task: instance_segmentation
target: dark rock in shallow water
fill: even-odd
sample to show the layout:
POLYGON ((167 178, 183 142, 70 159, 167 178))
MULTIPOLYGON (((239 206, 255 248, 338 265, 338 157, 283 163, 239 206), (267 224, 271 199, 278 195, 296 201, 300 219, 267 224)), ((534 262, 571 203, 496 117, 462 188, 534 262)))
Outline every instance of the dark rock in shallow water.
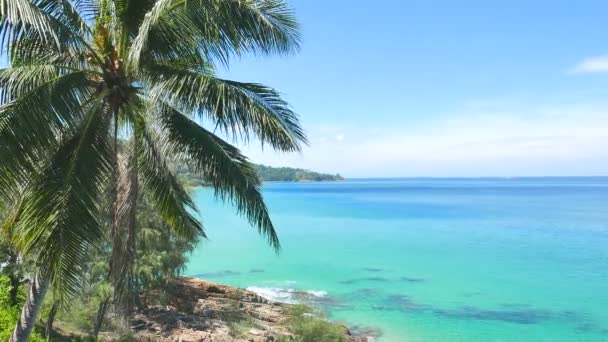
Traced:
POLYGON ((531 306, 530 304, 514 303, 504 303, 500 306, 507 308, 516 308, 520 309, 525 308, 530 308, 531 306))
POLYGON ((561 321, 569 323, 577 323, 580 329, 589 329, 594 323, 587 318, 573 311, 552 311, 530 308, 528 304, 519 305, 513 304, 504 309, 486 309, 470 306, 465 306, 457 308, 443 308, 425 304, 418 303, 410 297, 405 295, 391 295, 384 298, 380 305, 371 306, 373 310, 382 311, 400 311, 408 313, 416 312, 425 313, 429 312, 440 317, 457 319, 499 321, 521 324, 537 324, 546 321, 561 321))
POLYGON ((381 282, 385 282, 389 281, 388 279, 380 277, 370 277, 368 278, 364 278, 363 281, 372 281, 381 282))
POLYGON ((345 285, 358 283, 361 282, 388 282, 389 280, 385 278, 379 277, 365 277, 367 278, 348 279, 350 280, 339 281, 340 284, 345 284, 345 285))
MULTIPOLYGON (((348 285, 363 282, 388 282, 392 280, 384 277, 377 277, 366 277, 350 279, 339 281, 340 284, 348 285)), ((414 283, 418 283, 426 281, 422 278, 408 277, 401 277, 392 281, 400 281, 414 283)), ((381 269, 366 269, 367 271, 372 272, 381 272, 381 269)))
POLYGON ((235 276, 240 274, 240 272, 233 271, 229 270, 224 270, 222 271, 212 272, 193 275, 193 277, 198 278, 203 278, 201 279, 208 278, 214 278, 230 276, 235 276))
POLYGON ((392 305, 402 311, 409 312, 419 312, 427 310, 429 306, 415 302, 411 297, 404 295, 392 295, 387 297, 385 301, 388 305, 392 305))
POLYGON ((345 297, 353 298, 366 297, 377 297, 380 293, 381 295, 381 290, 377 288, 361 288, 363 289, 358 289, 352 292, 347 294, 345 297))
POLYGON ((349 331, 350 335, 355 336, 362 336, 376 338, 380 337, 384 334, 383 333, 379 328, 367 326, 359 325, 349 326, 349 331))
POLYGON ((597 325, 593 324, 593 323, 592 323, 589 322, 578 325, 576 328, 576 330, 582 332, 589 332, 597 329, 598 328, 597 325))
POLYGON ((481 309, 474 307, 464 307, 456 309, 433 309, 433 313, 440 316, 454 318, 480 320, 491 320, 522 324, 536 324, 541 322, 558 318, 562 315, 558 314, 555 314, 548 311, 531 309, 519 310, 491 310, 481 309))
POLYGON ((438 315, 446 317, 455 318, 498 321, 523 324, 537 324, 546 321, 562 321, 570 323, 578 322, 585 324, 591 324, 589 320, 573 311, 566 310, 564 311, 552 311, 529 308, 525 308, 505 310, 490 310, 473 307, 463 307, 458 309, 434 309, 433 312, 438 315))
POLYGON ((406 277, 402 277, 399 279, 405 282, 416 283, 424 282, 426 280, 422 278, 406 277))
POLYGON ((347 305, 342 299, 327 295, 327 294, 322 292, 308 291, 288 290, 287 292, 291 294, 298 302, 306 303, 323 307, 330 307, 334 310, 342 309, 342 310, 351 308, 351 306, 347 305))

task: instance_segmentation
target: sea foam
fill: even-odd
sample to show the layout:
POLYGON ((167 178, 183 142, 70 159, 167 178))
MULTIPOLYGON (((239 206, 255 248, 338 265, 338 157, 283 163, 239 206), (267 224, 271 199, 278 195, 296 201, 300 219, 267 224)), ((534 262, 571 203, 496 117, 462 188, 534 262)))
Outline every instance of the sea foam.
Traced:
POLYGON ((326 297, 327 295, 327 291, 311 290, 307 290, 305 291, 293 289, 289 289, 274 287, 265 287, 251 286, 246 288, 247 290, 255 293, 262 297, 271 301, 290 304, 294 304, 309 301, 326 297))

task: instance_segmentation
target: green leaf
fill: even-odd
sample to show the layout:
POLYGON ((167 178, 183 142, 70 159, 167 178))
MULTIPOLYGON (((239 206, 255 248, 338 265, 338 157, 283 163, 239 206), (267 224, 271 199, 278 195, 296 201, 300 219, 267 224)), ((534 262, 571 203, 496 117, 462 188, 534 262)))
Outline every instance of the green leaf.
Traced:
POLYGON ((168 106, 162 106, 159 110, 159 120, 168 143, 168 148, 167 152, 185 161, 190 161, 199 175, 213 187, 218 198, 231 201, 235 206, 238 212, 244 215, 252 225, 256 227, 260 233, 266 236, 269 244, 279 251, 280 245, 278 237, 261 193, 261 183, 255 171, 254 165, 247 160, 238 149, 206 130, 180 113, 175 109, 168 106))
POLYGON ((17 81, 12 76, 19 73, 19 69, 12 69, 1 74, 0 81, 7 87, 2 94, 4 98, 18 97, 13 101, 0 107, 0 194, 9 194, 21 185, 28 181, 29 176, 40 166, 40 160, 44 160, 46 154, 57 149, 59 142, 59 133, 66 134, 74 133, 68 129, 79 126, 84 114, 86 102, 91 93, 86 72, 79 71, 53 77, 53 71, 40 69, 28 77, 21 75, 17 81))
POLYGON ((149 91, 150 97, 155 100, 165 101, 188 111, 207 118, 217 125, 226 134, 247 139, 254 135, 263 143, 269 143, 273 148, 283 151, 301 151, 300 142, 306 143, 306 137, 300 125, 299 118, 274 89, 259 84, 238 82, 217 78, 212 74, 166 66, 156 66, 149 69, 149 83, 154 86, 149 91))
POLYGON ((103 189, 103 184, 112 167, 112 158, 108 132, 109 122, 107 112, 99 98, 89 111, 79 131, 70 137, 63 140, 61 146, 41 173, 36 176, 26 190, 19 219, 12 232, 18 247, 26 254, 36 255, 39 266, 50 279, 53 287, 59 295, 74 295, 81 284, 80 277, 88 249, 103 239, 103 231, 99 219, 100 195, 103 189))
POLYGON ((136 112, 135 138, 137 142, 137 153, 138 165, 146 192, 153 201, 165 223, 173 229, 182 237, 192 239, 197 235, 205 236, 202 225, 190 212, 196 212, 196 208, 189 195, 169 168, 161 150, 160 143, 154 136, 141 112, 136 112))
POLYGON ((158 0, 145 16, 133 41, 128 63, 133 70, 137 69, 143 59, 165 60, 182 56, 197 51, 208 59, 215 58, 226 64, 231 55, 239 55, 244 52, 270 54, 276 53, 281 54, 291 53, 298 50, 299 35, 297 23, 292 12, 283 1, 265 0, 158 0))

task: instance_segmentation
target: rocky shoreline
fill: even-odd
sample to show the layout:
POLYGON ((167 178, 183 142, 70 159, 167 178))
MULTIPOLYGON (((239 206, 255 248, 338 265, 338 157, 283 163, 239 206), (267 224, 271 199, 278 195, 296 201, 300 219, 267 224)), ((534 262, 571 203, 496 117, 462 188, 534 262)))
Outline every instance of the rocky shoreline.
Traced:
MULTIPOLYGON (((244 341, 259 342, 295 340, 297 336, 290 330, 289 322, 294 316, 294 305, 269 301, 254 292, 197 279, 196 278, 178 278, 173 285, 172 293, 164 299, 165 305, 157 305, 160 294, 146 294, 143 307, 130 317, 130 329, 139 340, 146 341, 211 341, 215 342, 234 341, 244 341)), ((373 341, 372 337, 355 335, 347 326, 339 325, 345 342, 364 342, 373 341)))

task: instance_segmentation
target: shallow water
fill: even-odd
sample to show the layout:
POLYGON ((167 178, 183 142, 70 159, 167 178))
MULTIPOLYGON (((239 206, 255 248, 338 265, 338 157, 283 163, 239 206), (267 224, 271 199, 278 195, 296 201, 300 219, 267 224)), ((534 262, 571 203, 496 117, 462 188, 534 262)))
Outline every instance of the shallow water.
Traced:
POLYGON ((352 180, 336 183, 271 183, 265 186, 264 194, 279 232, 284 250, 277 256, 244 220, 233 215, 233 208, 217 203, 207 189, 197 189, 194 195, 210 239, 202 243, 191 257, 186 274, 236 286, 247 287, 284 301, 308 301, 327 310, 331 318, 361 329, 375 328, 383 332, 378 341, 608 341, 608 178, 516 178, 512 179, 416 179, 352 180))

